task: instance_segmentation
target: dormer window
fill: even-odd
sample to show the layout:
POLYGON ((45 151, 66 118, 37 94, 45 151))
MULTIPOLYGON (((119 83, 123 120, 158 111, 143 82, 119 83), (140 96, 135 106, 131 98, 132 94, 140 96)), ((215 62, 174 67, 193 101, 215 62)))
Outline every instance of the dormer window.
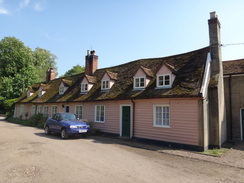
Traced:
POLYGON ((134 88, 145 88, 145 77, 137 77, 135 78, 134 79, 134 88))
POLYGON ((174 68, 168 64, 166 63, 164 63, 157 73, 157 79, 156 84, 158 89, 165 88, 171 88, 175 78, 176 77, 174 73, 176 72, 174 68))
POLYGON ((149 69, 145 67, 141 66, 137 71, 134 76, 133 79, 134 77, 134 81, 133 83, 134 89, 145 89, 146 87, 154 76, 154 75, 151 70, 152 69, 149 69))
POLYGON ((82 83, 81 86, 81 92, 87 92, 88 90, 88 84, 86 83, 82 83))
POLYGON ((102 83, 102 90, 106 90, 110 89, 110 87, 109 80, 103 80, 102 83))
POLYGON ((101 90, 107 90, 107 91, 112 88, 112 87, 115 83, 115 82, 117 79, 117 73, 114 73, 110 71, 106 71, 103 76, 101 80, 101 90))
POLYGON ((27 92, 27 98, 31 96, 29 89, 27 92))
POLYGON ((80 87, 81 85, 81 89, 80 92, 85 94, 86 93, 91 89, 96 81, 96 78, 93 76, 84 75, 86 76, 82 79, 81 83, 80 87))
POLYGON ((60 86, 59 89, 59 94, 63 94, 64 92, 64 86, 60 86))
POLYGON ((39 89, 38 92, 38 97, 41 97, 42 95, 42 89, 39 89))
POLYGON ((170 74, 167 74, 163 75, 157 75, 157 87, 171 87, 171 79, 170 74))

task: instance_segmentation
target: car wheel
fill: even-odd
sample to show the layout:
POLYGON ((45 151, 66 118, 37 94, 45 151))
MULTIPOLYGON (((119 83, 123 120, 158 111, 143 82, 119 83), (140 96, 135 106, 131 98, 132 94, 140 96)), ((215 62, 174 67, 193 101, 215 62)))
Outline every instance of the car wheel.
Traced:
POLYGON ((45 126, 44 130, 46 135, 50 135, 51 133, 49 126, 45 126))
POLYGON ((61 131, 61 138, 63 139, 67 139, 68 138, 68 134, 66 129, 63 128, 61 131))

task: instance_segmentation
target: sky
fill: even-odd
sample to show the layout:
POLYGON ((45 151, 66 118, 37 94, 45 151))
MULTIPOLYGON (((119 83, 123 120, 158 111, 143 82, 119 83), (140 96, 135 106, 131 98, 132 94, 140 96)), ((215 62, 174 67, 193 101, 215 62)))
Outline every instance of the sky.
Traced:
POLYGON ((98 68, 104 68, 122 64, 139 59, 147 58, 164 57, 188 52, 209 46, 208 21, 210 14, 208 13, 215 11, 218 16, 221 26, 222 56, 223 60, 231 60, 244 58, 244 0, 91 0, 0 0, 0 41, 5 37, 15 37, 33 50, 38 47, 46 49, 57 56, 57 64, 59 76, 63 74, 77 64, 84 66, 87 50, 96 50, 96 54, 99 56, 98 63, 98 68))

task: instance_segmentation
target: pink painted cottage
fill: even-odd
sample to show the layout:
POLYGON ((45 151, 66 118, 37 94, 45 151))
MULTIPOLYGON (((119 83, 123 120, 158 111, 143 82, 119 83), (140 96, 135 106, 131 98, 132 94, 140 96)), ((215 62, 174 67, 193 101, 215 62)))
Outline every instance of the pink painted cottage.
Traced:
POLYGON ((95 123, 95 127, 106 133, 116 135, 122 137, 135 138, 150 142, 156 142, 168 145, 184 148, 192 148, 198 150, 205 150, 212 146, 217 147, 221 147, 222 143, 226 140, 226 127, 223 94, 223 83, 222 64, 220 50, 220 38, 219 34, 220 24, 217 17, 213 11, 209 20, 210 46, 197 50, 182 54, 167 57, 146 59, 141 59, 120 65, 108 68, 98 69, 98 57, 94 50, 87 52, 86 59, 85 72, 80 74, 62 78, 53 78, 54 69, 48 68, 46 81, 33 84, 17 101, 15 107, 15 117, 26 114, 30 116, 37 113, 42 113, 47 117, 57 112, 68 112, 75 113, 82 119, 86 119, 95 123))

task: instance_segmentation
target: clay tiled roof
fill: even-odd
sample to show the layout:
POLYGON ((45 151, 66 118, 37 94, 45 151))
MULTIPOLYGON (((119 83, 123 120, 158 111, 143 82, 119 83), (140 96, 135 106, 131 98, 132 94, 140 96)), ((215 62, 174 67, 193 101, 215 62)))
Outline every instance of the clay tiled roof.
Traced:
POLYGON ((96 82, 96 78, 92 76, 86 75, 85 76, 89 83, 94 84, 96 82))
MULTIPOLYGON (((31 97, 27 98, 27 91, 18 99, 18 102, 44 103, 63 102, 71 102, 73 101, 78 102, 108 100, 140 99, 147 98, 186 97, 201 97, 200 90, 202 83, 207 56, 210 47, 206 47, 201 49, 186 53, 167 57, 146 59, 141 59, 113 67, 96 70, 93 76, 86 76, 84 72, 76 75, 67 77, 54 79, 47 83, 47 89, 44 95, 39 98, 37 89, 31 97), (173 83, 172 88, 156 89, 156 74, 158 70, 165 64, 175 73, 176 77, 173 83), (141 67, 151 78, 149 83, 144 90, 133 90, 133 76, 141 67), (106 92, 101 91, 101 80, 105 73, 108 73, 110 78, 115 80, 115 82, 111 89, 106 92), (80 93, 80 86, 81 82, 84 77, 89 78, 89 83, 91 80, 94 84, 89 93, 80 93), (69 85, 69 87, 63 95, 59 95, 59 86, 62 81, 69 85)), ((32 85, 32 87, 43 84, 44 82, 32 85)))
POLYGON ((141 68, 147 76, 152 77, 154 77, 154 75, 151 70, 152 69, 149 69, 145 67, 141 66, 141 68))
POLYGON ((117 73, 114 73, 107 70, 106 72, 110 78, 111 79, 113 80, 117 80, 117 73))
POLYGON ((244 74, 244 59, 237 59, 239 60, 223 61, 223 71, 224 75, 237 74, 244 74))

